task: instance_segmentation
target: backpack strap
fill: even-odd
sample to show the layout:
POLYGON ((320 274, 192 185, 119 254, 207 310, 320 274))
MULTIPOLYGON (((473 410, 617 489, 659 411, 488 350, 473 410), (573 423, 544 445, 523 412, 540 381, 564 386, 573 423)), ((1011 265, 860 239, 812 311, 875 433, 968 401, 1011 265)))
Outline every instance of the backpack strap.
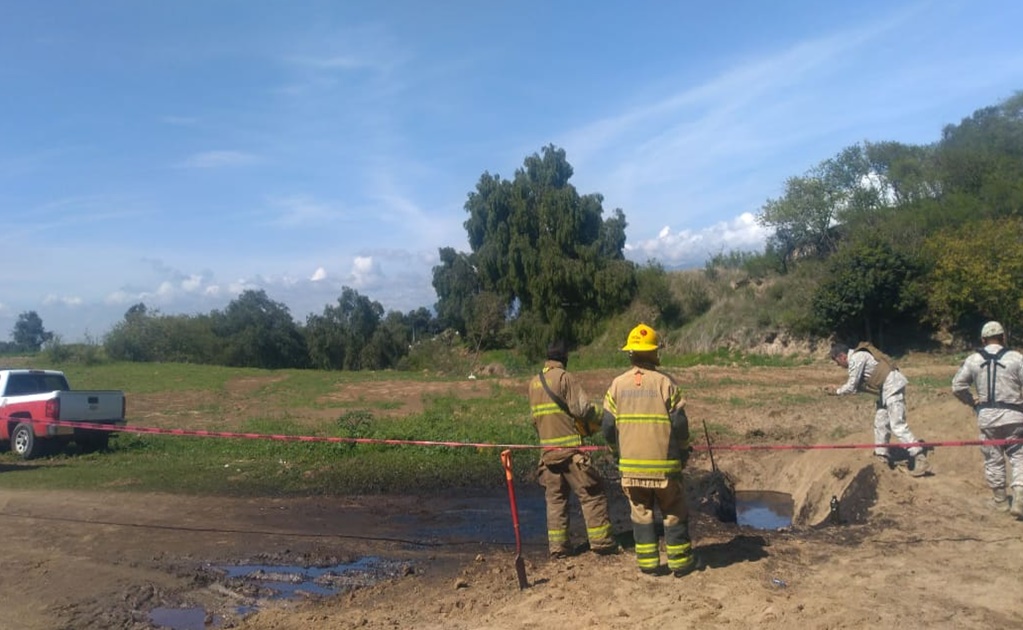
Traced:
POLYGON ((989 352, 984 348, 979 349, 978 352, 984 360, 980 366, 987 369, 988 383, 987 401, 978 405, 977 409, 989 408, 1008 409, 1023 412, 1023 405, 1014 404, 997 401, 996 396, 996 383, 997 371, 999 367, 1003 368, 1007 367, 999 361, 1010 350, 1006 347, 1002 347, 998 352, 993 354, 989 352))
POLYGON ((573 417, 566 402, 559 396, 552 391, 545 378, 545 374, 546 368, 540 371, 539 376, 540 383, 547 394, 560 409, 570 417, 573 417))

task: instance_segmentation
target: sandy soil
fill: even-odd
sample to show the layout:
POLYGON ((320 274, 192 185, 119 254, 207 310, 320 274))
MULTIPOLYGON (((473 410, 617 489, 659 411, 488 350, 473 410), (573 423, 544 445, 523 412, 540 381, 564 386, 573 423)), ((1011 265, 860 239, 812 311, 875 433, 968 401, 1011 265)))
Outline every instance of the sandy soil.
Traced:
MULTIPOLYGON (((357 497, 290 499, 198 498, 118 492, 22 492, 3 488, 5 475, 33 474, 28 465, 0 466, 0 535, 4 542, 0 589, 0 629, 148 628, 153 608, 201 607, 210 626, 256 629, 343 628, 497 628, 796 627, 819 628, 902 627, 1023 628, 1019 581, 1023 546, 1023 523, 987 509, 979 449, 946 447, 933 452, 934 475, 918 479, 880 466, 863 450, 715 452, 716 464, 735 479, 739 490, 778 490, 794 495, 796 524, 785 531, 763 531, 720 522, 701 509, 699 491, 711 463, 705 454, 694 455, 690 465, 692 532, 702 568, 685 578, 641 576, 630 552, 602 558, 586 552, 553 563, 545 558, 542 495, 524 479, 518 483, 529 587, 518 589, 507 497, 357 497), (268 600, 257 583, 227 578, 216 568, 234 564, 336 565, 367 557, 388 559, 388 568, 364 586, 343 589, 341 595, 268 600), (827 522, 831 496, 840 497, 840 525, 827 522)), ((727 428, 736 443, 861 443, 871 441, 871 397, 824 397, 820 388, 844 381, 841 369, 822 364, 786 369, 697 368, 676 372, 690 395, 690 418, 727 428)), ((941 387, 913 387, 912 382, 948 383, 955 366, 918 357, 908 362, 910 426, 927 440, 976 439, 972 416, 941 387)), ((630 528, 620 490, 611 487, 615 532, 626 536, 630 528)), ((614 371, 582 373, 591 395, 600 395, 614 371)), ((387 389, 397 400, 417 404, 416 382, 387 389)), ((491 384, 484 379, 456 387, 465 395, 485 395, 491 384)), ((159 401, 142 399, 132 404, 154 419, 159 401)), ((252 383, 237 386, 239 406, 252 383)))

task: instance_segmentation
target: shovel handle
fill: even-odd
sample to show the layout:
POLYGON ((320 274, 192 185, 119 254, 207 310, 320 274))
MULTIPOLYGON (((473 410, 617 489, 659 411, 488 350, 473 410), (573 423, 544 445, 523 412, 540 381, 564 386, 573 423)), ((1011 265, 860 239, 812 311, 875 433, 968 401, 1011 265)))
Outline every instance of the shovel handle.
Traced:
POLYGON ((505 450, 500 453, 501 461, 504 469, 507 481, 512 481, 513 479, 512 467, 511 450, 505 450))

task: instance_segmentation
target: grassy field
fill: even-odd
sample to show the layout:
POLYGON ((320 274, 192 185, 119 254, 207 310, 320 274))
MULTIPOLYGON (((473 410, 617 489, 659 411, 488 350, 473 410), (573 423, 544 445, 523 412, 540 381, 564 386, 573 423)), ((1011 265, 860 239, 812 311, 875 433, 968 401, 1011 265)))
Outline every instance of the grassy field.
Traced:
MULTIPOLYGON (((268 434, 530 445, 536 441, 520 386, 505 386, 496 380, 479 384, 490 389, 483 396, 463 397, 441 393, 425 395, 421 411, 405 414, 386 413, 396 403, 369 398, 347 403, 331 402, 329 395, 342 384, 349 387, 372 383, 415 387, 415 382, 429 383, 465 381, 417 372, 331 372, 308 370, 267 370, 183 364, 108 363, 90 365, 72 364, 52 366, 64 370, 75 389, 119 389, 127 392, 129 425, 148 426, 136 415, 139 399, 167 401, 166 415, 179 428, 268 434), (246 391, 242 416, 230 408, 229 388, 248 381, 255 385, 246 391), (196 424, 196 418, 215 423, 232 414, 230 426, 196 424)), ((504 487, 497 449, 292 442, 255 439, 168 436, 121 433, 112 440, 108 452, 80 454, 73 445, 49 456, 23 463, 7 450, 0 454, 5 486, 24 488, 94 488, 224 495, 304 495, 445 490, 454 487, 483 490, 504 487)), ((800 362, 793 359, 720 353, 665 358, 668 367, 703 365, 792 365, 800 362)), ((621 353, 573 357, 572 368, 623 367, 621 353)), ((515 455, 516 476, 529 479, 537 453, 523 450, 515 455)), ((39 356, 2 361, 7 365, 44 367, 39 356)), ((519 377, 532 372, 523 365, 519 377)), ((486 356, 485 362, 502 359, 498 356, 486 356)), ((598 435, 590 442, 603 444, 598 435)), ((712 426, 712 434, 725 428, 712 426)))
MULTIPOLYGON (((416 491, 456 487, 501 488, 503 481, 497 449, 289 442, 266 440, 166 436, 123 433, 113 438, 108 452, 81 454, 72 445, 59 453, 23 463, 8 451, 0 454, 5 486, 25 488, 98 488, 228 495, 300 495, 416 491)), ((68 365, 64 368, 74 387, 81 389, 123 389, 128 396, 129 424, 140 424, 132 419, 132 397, 144 394, 185 397, 225 391, 229 382, 255 378, 266 382, 249 394, 249 409, 259 410, 228 430, 265 434, 495 443, 532 443, 536 438, 527 420, 521 392, 492 382, 488 396, 466 400, 441 394, 427 399, 421 412, 399 417, 377 417, 370 402, 361 409, 341 413, 333 420, 319 422, 314 428, 300 418, 303 409, 316 409, 314 401, 338 385, 339 373, 303 370, 271 371, 210 366, 163 364, 111 364, 85 367, 68 365)), ((344 382, 423 380, 421 374, 356 372, 343 374, 344 382)), ((524 476, 535 463, 535 453, 525 451, 516 457, 517 474, 524 476)), ((202 409, 204 417, 217 413, 217 405, 202 409)))

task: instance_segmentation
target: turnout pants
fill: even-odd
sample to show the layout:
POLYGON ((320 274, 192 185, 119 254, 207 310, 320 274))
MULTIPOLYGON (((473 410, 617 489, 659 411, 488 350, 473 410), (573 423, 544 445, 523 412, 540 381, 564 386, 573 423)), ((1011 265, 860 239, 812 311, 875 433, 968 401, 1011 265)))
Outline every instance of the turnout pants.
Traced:
POLYGON ((545 490, 549 547, 551 553, 568 553, 572 551, 569 535, 569 502, 570 492, 577 495, 586 526, 590 548, 595 550, 613 548, 616 544, 613 539, 604 484, 599 472, 593 467, 589 456, 577 452, 569 458, 557 463, 540 463, 539 482, 545 490))
POLYGON ((665 543, 668 568, 672 571, 680 571, 690 568, 695 563, 688 525, 688 513, 684 488, 680 480, 674 479, 657 480, 623 479, 623 491, 630 504, 637 562, 643 572, 656 572, 660 566, 660 556, 654 518, 655 506, 660 508, 663 519, 665 543))

